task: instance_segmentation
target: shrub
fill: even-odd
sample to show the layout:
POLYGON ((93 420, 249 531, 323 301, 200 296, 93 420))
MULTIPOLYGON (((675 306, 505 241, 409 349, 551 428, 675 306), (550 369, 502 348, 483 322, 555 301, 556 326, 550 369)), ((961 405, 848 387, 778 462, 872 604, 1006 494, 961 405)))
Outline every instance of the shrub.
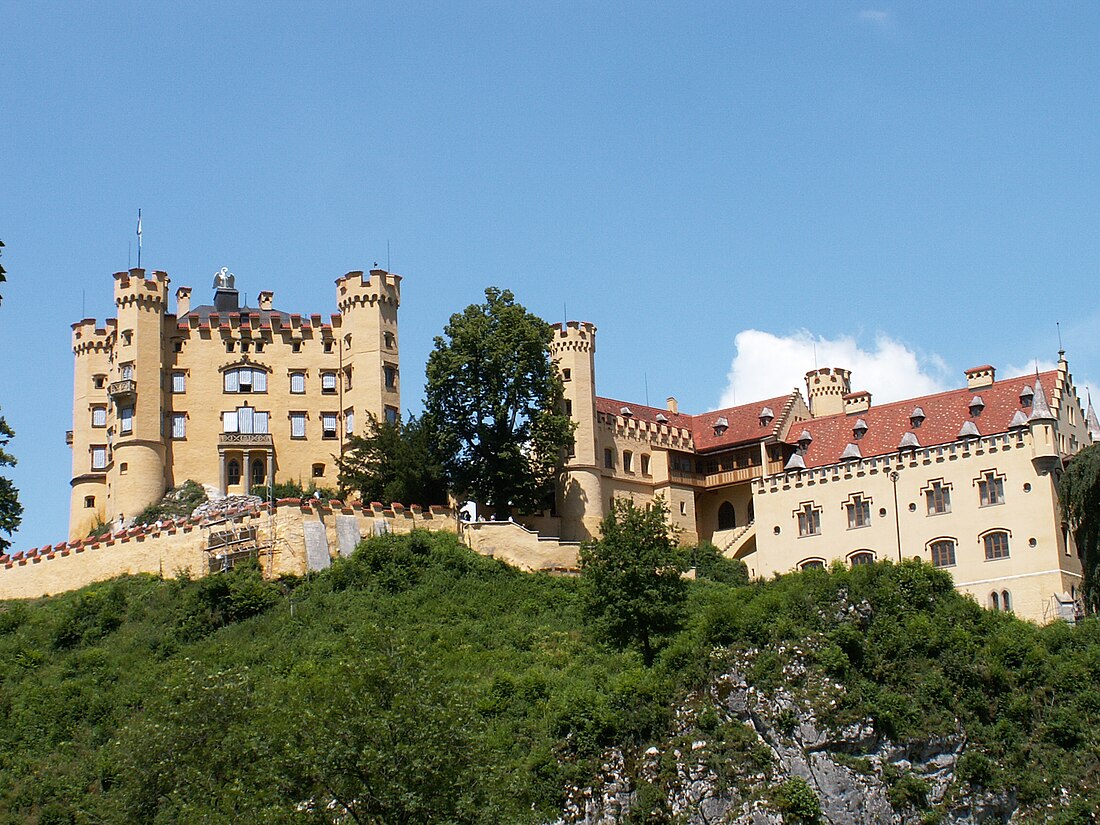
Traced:
POLYGON ((805 779, 795 776, 787 779, 774 790, 773 801, 778 811, 796 822, 813 823, 819 820, 821 813, 821 806, 815 792, 805 779))

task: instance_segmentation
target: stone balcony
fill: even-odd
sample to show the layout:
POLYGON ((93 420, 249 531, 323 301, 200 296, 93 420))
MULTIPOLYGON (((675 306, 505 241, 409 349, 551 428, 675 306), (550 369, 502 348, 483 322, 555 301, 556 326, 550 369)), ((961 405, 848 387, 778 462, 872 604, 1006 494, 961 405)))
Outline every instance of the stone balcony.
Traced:
POLYGON ((273 447, 273 438, 271 434, 265 433, 221 433, 219 436, 219 447, 260 447, 269 448, 273 447))
POLYGON ((126 379, 109 384, 107 390, 110 397, 116 401, 134 397, 136 394, 136 382, 131 379, 126 379))

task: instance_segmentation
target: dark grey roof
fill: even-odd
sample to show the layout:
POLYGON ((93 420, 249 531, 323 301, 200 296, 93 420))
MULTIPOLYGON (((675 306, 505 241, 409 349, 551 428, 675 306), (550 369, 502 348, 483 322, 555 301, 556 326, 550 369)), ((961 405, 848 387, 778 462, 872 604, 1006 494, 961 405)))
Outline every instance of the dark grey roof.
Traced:
POLYGON ((804 460, 800 453, 796 452, 790 458, 785 465, 785 470, 792 470, 796 469, 801 470, 806 468, 804 460))
POLYGON ((899 449, 908 448, 918 448, 921 446, 917 437, 912 431, 907 431, 900 440, 899 445, 899 449))
POLYGON ((1037 376, 1035 385, 1032 411, 1029 417, 1029 421, 1044 420, 1056 420, 1054 415, 1049 406, 1045 394, 1040 378, 1037 376))
POLYGON ((840 455, 840 460, 859 459, 863 457, 858 446, 854 443, 848 443, 840 455))
POLYGON ((958 438, 979 437, 981 434, 974 422, 969 420, 964 422, 958 434, 958 438))
POLYGON ((289 326, 291 319, 291 314, 276 310, 267 310, 251 307, 242 307, 226 312, 220 312, 212 305, 201 305, 196 307, 192 307, 188 313, 178 317, 178 322, 191 317, 197 317, 200 322, 209 322, 210 314, 217 314, 219 319, 235 316, 239 316, 243 313, 247 313, 248 317, 269 320, 277 316, 282 324, 289 326))

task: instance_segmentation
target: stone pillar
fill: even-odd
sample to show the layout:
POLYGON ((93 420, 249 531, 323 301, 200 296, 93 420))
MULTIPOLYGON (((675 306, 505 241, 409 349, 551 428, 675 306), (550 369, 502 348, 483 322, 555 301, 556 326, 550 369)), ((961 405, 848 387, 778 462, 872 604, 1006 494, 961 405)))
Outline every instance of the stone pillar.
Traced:
POLYGON ((227 493, 227 457, 224 451, 219 451, 219 492, 224 497, 227 493))

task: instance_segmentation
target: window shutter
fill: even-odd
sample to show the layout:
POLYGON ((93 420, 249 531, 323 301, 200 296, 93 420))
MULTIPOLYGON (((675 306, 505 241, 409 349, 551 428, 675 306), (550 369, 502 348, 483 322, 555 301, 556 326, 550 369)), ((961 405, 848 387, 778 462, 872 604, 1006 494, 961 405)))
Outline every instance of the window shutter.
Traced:
POLYGON ((186 419, 184 414, 180 413, 174 413, 172 419, 172 438, 179 439, 185 438, 186 419))
POLYGON ((322 390, 336 390, 336 377, 335 373, 322 373, 322 390))
POLYGON ((345 425, 347 434, 352 434, 355 432, 354 415, 354 410, 348 410, 345 414, 345 425))
POLYGON ((224 386, 225 392, 239 392, 238 372, 235 370, 229 370, 224 374, 225 388, 224 386))
POLYGON ((242 407, 237 409, 237 417, 239 432, 244 433, 254 433, 253 427, 254 409, 250 407, 242 407))
POLYGON ((268 434, 268 426, 269 414, 266 412, 258 412, 254 414, 253 423, 253 432, 260 434, 268 434))
POLYGON ((238 426, 238 418, 237 411, 223 412, 223 432, 228 433, 236 433, 239 431, 238 426))
POLYGON ((292 373, 290 378, 291 390, 292 393, 305 393, 305 373, 292 373))
POLYGON ((267 392, 267 373, 261 370, 253 370, 253 389, 257 392, 267 392))
POLYGON ((302 413, 291 413, 291 433, 292 437, 305 437, 305 415, 302 413))
POLYGON ((106 425, 106 408, 98 407, 92 409, 92 425, 94 426, 101 427, 106 425))
POLYGON ((181 393, 185 392, 185 373, 181 372, 174 372, 172 375, 172 391, 175 393, 181 393))

